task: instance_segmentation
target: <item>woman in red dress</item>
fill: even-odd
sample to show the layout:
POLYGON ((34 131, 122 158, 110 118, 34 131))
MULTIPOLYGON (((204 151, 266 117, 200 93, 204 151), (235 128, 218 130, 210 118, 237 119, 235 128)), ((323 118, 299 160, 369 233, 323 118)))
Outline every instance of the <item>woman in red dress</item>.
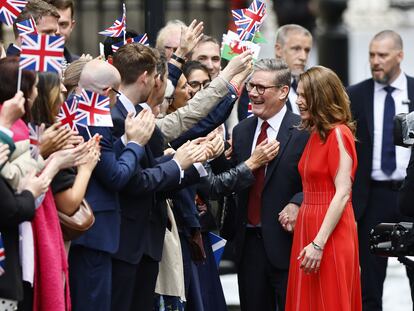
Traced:
POLYGON ((298 96, 297 102, 301 115, 301 128, 312 132, 299 163, 299 170, 302 178, 304 199, 295 224, 288 283, 286 311, 346 311, 357 311, 362 309, 356 224, 351 201, 351 191, 357 165, 354 132, 355 127, 351 115, 348 96, 340 80, 334 72, 322 66, 316 66, 301 74, 297 90, 298 96))

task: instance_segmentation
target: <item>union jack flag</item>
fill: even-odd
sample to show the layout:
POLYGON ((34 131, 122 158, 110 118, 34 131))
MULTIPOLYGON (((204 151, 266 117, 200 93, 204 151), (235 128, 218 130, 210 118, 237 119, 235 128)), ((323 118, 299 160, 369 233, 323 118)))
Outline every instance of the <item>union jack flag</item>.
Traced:
POLYGON ((64 37, 59 36, 39 35, 25 35, 21 36, 22 40, 22 50, 20 56, 20 68, 22 69, 33 70, 42 72, 47 71, 61 73, 62 61, 64 58, 64 37))
POLYGON ((106 29, 103 31, 99 32, 99 34, 110 37, 119 37, 125 34, 126 30, 126 8, 124 3, 123 5, 123 13, 122 18, 115 20, 114 24, 110 27, 106 29))
POLYGON ((5 252, 3 244, 3 239, 2 241, 1 232, 0 234, 0 276, 5 273, 4 269, 5 261, 5 252))
POLYGON ((29 131, 30 151, 30 153, 33 159, 37 160, 39 155, 39 147, 40 139, 42 132, 41 128, 37 125, 30 123, 28 125, 29 131))
POLYGON ((9 26, 13 25, 15 19, 19 16, 21 12, 25 7, 27 3, 27 1, 19 0, 0 0, 0 21, 1 21, 9 26))
POLYGON ((19 35, 30 34, 37 34, 36 24, 34 19, 32 18, 34 17, 29 17, 31 18, 20 22, 16 22, 16 26, 19 33, 19 35))
POLYGON ((266 11, 266 4, 257 0, 253 0, 253 1, 249 8, 243 9, 232 10, 232 13, 235 24, 237 27, 237 32, 239 36, 240 40, 252 40, 256 31, 258 31, 262 23, 263 23, 266 11))
POLYGON ((61 125, 67 127, 72 130, 76 130, 76 126, 77 106, 77 97, 75 96, 71 96, 73 97, 70 97, 61 105, 60 110, 57 116, 57 121, 61 122, 61 125))
POLYGON ((100 95, 94 92, 83 90, 78 102, 78 106, 77 108, 79 116, 77 118, 77 123, 89 126, 93 126, 112 127, 113 125, 111 116, 110 111, 110 101, 109 97, 100 95))
POLYGON ((133 38, 129 38, 124 41, 117 43, 112 45, 112 51, 115 53, 121 46, 132 43, 139 43, 145 45, 149 45, 148 40, 147 33, 145 33, 143 34, 133 38))

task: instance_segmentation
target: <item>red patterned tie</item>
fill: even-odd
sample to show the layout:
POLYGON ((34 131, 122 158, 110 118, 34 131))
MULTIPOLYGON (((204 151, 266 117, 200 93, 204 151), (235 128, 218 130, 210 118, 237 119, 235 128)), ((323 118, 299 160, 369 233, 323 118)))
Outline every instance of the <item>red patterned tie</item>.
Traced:
MULTIPOLYGON (((255 182, 251 188, 250 188, 248 204, 248 218, 249 224, 256 226, 260 223, 261 212, 261 197, 264 185, 265 176, 265 172, 266 166, 263 166, 253 172, 255 178, 255 182)), ((261 131, 256 142, 256 146, 258 145, 267 138, 267 129, 269 125, 265 120, 261 127, 261 131)))

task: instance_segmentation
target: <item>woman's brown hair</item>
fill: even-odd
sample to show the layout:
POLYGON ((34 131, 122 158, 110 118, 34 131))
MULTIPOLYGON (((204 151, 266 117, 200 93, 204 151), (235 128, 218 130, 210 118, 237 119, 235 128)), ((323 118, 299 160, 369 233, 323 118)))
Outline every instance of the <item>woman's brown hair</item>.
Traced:
POLYGON ((315 66, 300 75, 299 80, 302 84, 304 92, 304 96, 310 116, 309 120, 302 120, 300 127, 301 129, 316 130, 324 142, 328 133, 333 129, 336 124, 346 124, 351 130, 355 134, 355 123, 352 118, 350 107, 350 100, 342 83, 336 74, 332 70, 322 66, 315 66))

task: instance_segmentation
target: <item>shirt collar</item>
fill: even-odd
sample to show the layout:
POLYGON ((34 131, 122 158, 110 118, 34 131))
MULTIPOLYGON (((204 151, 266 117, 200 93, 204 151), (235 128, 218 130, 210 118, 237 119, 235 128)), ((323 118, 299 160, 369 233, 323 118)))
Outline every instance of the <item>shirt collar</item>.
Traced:
MULTIPOLYGON (((275 115, 268 119, 267 121, 270 127, 276 132, 278 132, 279 129, 283 119, 287 111, 286 105, 284 105, 282 109, 275 115)), ((261 126, 264 121, 263 119, 259 118, 258 119, 258 127, 262 127, 261 126)))
POLYGON ((142 104, 138 104, 144 109, 148 109, 151 110, 151 107, 146 103, 140 103, 142 104))
MULTIPOLYGON (((399 90, 403 91, 407 89, 407 78, 405 74, 401 71, 399 75, 391 84, 391 86, 398 90, 399 90)), ((374 84, 375 91, 383 90, 383 89, 386 85, 379 83, 375 81, 374 84)))
POLYGON ((122 94, 118 97, 120 101, 124 107, 127 111, 128 113, 131 112, 136 112, 134 104, 122 93, 120 93, 122 94))

